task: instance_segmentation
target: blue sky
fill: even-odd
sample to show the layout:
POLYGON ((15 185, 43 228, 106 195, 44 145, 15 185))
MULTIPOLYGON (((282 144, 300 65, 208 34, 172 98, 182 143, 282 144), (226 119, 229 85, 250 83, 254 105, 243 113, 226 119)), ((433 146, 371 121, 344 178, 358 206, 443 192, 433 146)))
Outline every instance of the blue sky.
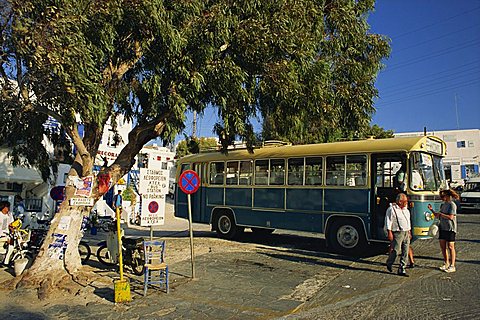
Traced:
POLYGON ((373 118, 373 122, 387 129, 392 129, 396 132, 423 131, 424 125, 429 130, 440 130, 480 128, 480 0, 420 0, 397 1, 379 0, 376 5, 376 10, 368 17, 372 32, 387 35, 391 40, 392 54, 385 62, 385 69, 380 72, 376 85, 379 91, 379 97, 375 104, 377 111, 373 118))
MULTIPOLYGON (((384 61, 385 67, 379 74, 376 85, 379 91, 379 98, 375 101, 376 111, 371 123, 399 132, 422 131, 425 126, 429 130, 440 130, 480 128, 480 0, 377 0, 375 12, 371 13, 368 20, 371 27, 371 32, 385 35, 391 39, 392 52, 390 57, 384 61)), ((216 115, 210 108, 198 121, 197 136, 213 136, 212 131, 213 124, 216 120, 216 115)), ((190 135, 193 129, 189 119, 185 132, 190 135)))

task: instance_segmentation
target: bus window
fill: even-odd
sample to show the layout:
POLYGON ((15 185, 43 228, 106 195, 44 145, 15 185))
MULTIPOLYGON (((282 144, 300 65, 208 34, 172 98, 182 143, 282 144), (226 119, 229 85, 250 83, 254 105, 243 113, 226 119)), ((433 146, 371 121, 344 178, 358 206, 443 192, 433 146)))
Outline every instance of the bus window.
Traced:
POLYGON ((255 185, 267 185, 268 183, 268 179, 269 161, 267 160, 256 160, 255 163, 255 185))
POLYGON ((269 184, 272 185, 284 185, 285 177, 285 160, 283 159, 273 159, 271 160, 270 161, 270 180, 269 184))
POLYGON ((224 162, 212 162, 210 165, 210 184, 215 185, 223 185, 224 171, 224 162))
POLYGON ((290 158, 292 159, 288 159, 288 185, 303 185, 304 167, 304 158, 290 158))
POLYGON ((345 181, 345 156, 332 156, 326 158, 326 185, 343 186, 345 181))
POLYGON ((231 162, 227 162, 226 179, 226 184, 229 185, 238 185, 239 162, 238 161, 235 161, 231 162))
POLYGON ((322 158, 320 157, 315 157, 313 158, 306 158, 305 173, 305 185, 322 185, 322 158))
POLYGON ((181 173, 182 173, 187 170, 190 169, 190 164, 188 163, 184 163, 186 164, 182 164, 181 169, 181 173))
POLYGON ((367 163, 367 159, 366 155, 350 155, 352 156, 347 156, 346 161, 346 168, 347 186, 365 186, 367 181, 366 182, 367 171, 366 173, 367 163))
POLYGON ((251 185, 252 181, 252 161, 241 161, 240 164, 240 175, 239 184, 242 185, 251 185))

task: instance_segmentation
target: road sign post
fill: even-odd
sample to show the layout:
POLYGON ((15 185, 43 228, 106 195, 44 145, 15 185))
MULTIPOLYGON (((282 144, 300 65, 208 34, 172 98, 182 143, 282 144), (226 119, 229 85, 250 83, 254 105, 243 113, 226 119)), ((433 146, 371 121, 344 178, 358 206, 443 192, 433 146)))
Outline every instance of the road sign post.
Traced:
POLYGON ((179 186, 182 191, 187 194, 188 205, 189 227, 189 231, 191 254, 191 260, 192 278, 195 279, 194 253, 193 236, 192 214, 191 209, 191 194, 195 193, 198 189, 200 185, 200 179, 198 175, 195 171, 191 170, 186 170, 180 175, 179 180, 179 186))

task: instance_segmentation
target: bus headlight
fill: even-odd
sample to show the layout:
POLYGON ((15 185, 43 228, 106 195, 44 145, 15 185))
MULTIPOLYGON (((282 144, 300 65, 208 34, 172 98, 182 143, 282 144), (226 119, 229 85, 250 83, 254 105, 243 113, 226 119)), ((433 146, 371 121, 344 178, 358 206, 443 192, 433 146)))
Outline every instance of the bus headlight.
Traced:
POLYGON ((434 219, 434 214, 430 212, 425 212, 424 215, 425 213, 425 217, 426 221, 429 221, 434 219))

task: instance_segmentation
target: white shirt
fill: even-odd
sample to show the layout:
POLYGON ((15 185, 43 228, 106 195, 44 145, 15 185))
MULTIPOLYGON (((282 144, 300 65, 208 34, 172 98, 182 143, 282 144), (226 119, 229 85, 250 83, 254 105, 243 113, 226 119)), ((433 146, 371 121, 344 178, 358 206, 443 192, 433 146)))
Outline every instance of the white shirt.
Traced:
POLYGON ((411 231, 410 212, 405 206, 402 210, 395 202, 387 209, 386 214, 385 223, 387 230, 396 231, 411 231))
POLYGON ((8 229, 9 224, 13 222, 14 221, 13 216, 11 212, 8 212, 8 214, 0 213, 0 237, 3 236, 5 236, 9 234, 9 227, 8 229))

